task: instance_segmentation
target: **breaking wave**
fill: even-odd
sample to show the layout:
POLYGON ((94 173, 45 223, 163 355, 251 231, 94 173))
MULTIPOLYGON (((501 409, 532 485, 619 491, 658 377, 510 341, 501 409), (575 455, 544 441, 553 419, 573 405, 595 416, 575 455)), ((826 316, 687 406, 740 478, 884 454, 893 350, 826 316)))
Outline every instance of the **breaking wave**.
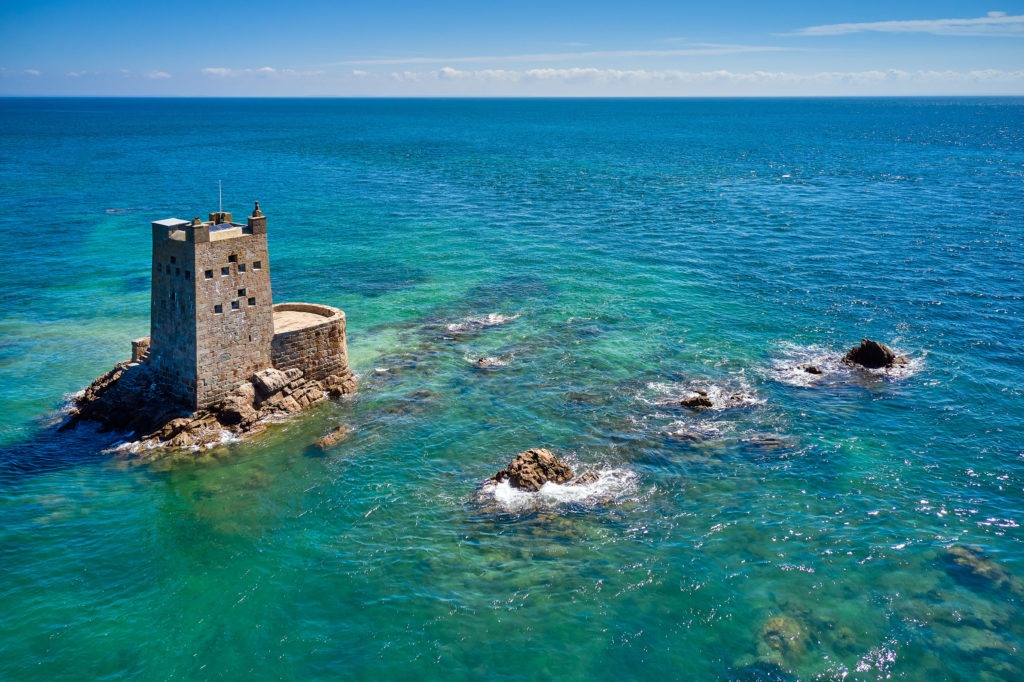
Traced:
POLYGON ((448 324, 446 328, 449 332, 458 333, 469 333, 495 326, 503 325, 513 321, 521 317, 518 313, 510 316, 497 313, 492 313, 482 316, 475 316, 469 317, 459 322, 448 324))
POLYGON ((887 368, 873 369, 851 366, 841 362, 846 352, 840 352, 817 345, 803 346, 791 343, 784 343, 779 346, 777 357, 773 358, 766 374, 768 378, 790 385, 808 388, 830 383, 843 383, 860 376, 872 376, 899 381, 906 379, 918 373, 924 367, 924 357, 909 357, 902 349, 892 347, 896 355, 907 357, 908 363, 887 368))
POLYGON ((485 505, 501 511, 517 513, 574 506, 593 507, 612 503, 636 491, 638 478, 637 474, 629 470, 618 468, 606 468, 593 471, 597 478, 593 482, 574 484, 570 482, 566 484, 546 483, 535 493, 511 487, 507 480, 500 483, 487 482, 477 493, 477 501, 485 505))

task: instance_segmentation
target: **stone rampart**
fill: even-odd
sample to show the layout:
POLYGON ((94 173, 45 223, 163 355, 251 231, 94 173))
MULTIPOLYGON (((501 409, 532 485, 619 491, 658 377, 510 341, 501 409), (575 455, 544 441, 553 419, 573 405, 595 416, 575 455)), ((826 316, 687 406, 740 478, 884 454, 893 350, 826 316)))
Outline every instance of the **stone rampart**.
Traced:
POLYGON ((275 333, 271 347, 272 365, 279 370, 298 368, 304 372, 307 379, 322 380, 331 375, 345 377, 349 375, 346 338, 346 319, 343 310, 329 306, 306 303, 283 303, 272 306, 276 317, 285 313, 296 313, 309 321, 303 327, 275 333))

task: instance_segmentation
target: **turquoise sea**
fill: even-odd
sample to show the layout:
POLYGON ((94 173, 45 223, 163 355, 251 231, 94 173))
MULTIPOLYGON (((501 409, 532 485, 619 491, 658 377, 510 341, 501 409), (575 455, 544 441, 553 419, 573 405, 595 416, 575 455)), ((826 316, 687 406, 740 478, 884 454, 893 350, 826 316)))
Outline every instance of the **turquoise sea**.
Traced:
POLYGON ((0 680, 1016 680, 1024 675, 1024 99, 650 100, 301 100, 1 99, 0 127, 0 680), (220 180, 225 210, 247 216, 256 198, 267 215, 275 301, 316 301, 344 308, 360 394, 278 425, 251 441, 145 464, 112 449, 124 435, 54 430, 69 396, 130 354, 130 340, 148 334, 150 221, 217 211, 220 180), (585 489, 550 488, 538 494, 476 494, 481 482, 529 447, 548 447, 601 479, 585 489), (895 372, 853 371, 837 360, 864 336, 887 343, 912 361, 895 372), (726 408, 692 412, 676 402, 695 389, 741 398, 726 408), (955 544, 984 557, 984 576, 956 564, 947 549, 955 544), (313 442, 340 423, 354 427, 350 438, 324 453, 313 442))

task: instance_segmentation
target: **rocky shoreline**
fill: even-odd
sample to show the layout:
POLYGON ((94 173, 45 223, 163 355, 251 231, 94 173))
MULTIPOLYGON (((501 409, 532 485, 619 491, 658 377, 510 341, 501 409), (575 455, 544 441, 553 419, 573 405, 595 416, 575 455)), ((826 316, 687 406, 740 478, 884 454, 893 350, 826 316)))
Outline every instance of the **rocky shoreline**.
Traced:
POLYGON ((224 441, 226 436, 247 437, 260 432, 270 423, 299 413, 330 398, 338 398, 356 392, 356 379, 350 372, 340 375, 330 375, 322 380, 308 379, 300 368, 284 370, 269 368, 257 372, 221 400, 207 408, 192 412, 182 407, 160 387, 149 367, 143 362, 122 362, 96 380, 74 399, 68 418, 61 426, 61 430, 73 428, 82 420, 98 422, 104 430, 126 432, 143 448, 199 448, 211 446, 224 441))

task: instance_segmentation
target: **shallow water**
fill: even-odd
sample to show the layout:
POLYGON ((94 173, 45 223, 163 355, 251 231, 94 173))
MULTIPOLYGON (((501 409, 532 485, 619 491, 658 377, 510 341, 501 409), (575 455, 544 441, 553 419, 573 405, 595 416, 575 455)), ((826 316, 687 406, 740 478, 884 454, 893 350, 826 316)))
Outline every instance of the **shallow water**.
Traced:
POLYGON ((617 101, 0 100, 0 220, 8 263, 0 272, 0 677, 7 679, 539 679, 1016 679, 1021 678, 1024 466, 1023 363, 1024 101, 1017 99, 617 101), (224 209, 243 216, 257 197, 268 218, 275 299, 323 302, 346 309, 360 395, 271 428, 252 441, 146 466, 107 450, 122 437, 86 429, 59 435, 51 428, 66 397, 129 354, 129 340, 148 333, 149 222, 215 211, 218 179, 224 182, 224 209), (528 447, 552 447, 580 469, 615 473, 588 498, 564 491, 479 500, 479 483, 528 447), (898 372, 858 372, 837 361, 864 336, 887 342, 912 361, 898 372), (954 564, 944 549, 954 543, 978 546, 1012 581, 982 579, 954 564), (313 443, 340 422, 355 428, 345 442, 323 453, 313 443), (689 411, 677 402, 698 387, 716 398, 716 409, 689 411))

